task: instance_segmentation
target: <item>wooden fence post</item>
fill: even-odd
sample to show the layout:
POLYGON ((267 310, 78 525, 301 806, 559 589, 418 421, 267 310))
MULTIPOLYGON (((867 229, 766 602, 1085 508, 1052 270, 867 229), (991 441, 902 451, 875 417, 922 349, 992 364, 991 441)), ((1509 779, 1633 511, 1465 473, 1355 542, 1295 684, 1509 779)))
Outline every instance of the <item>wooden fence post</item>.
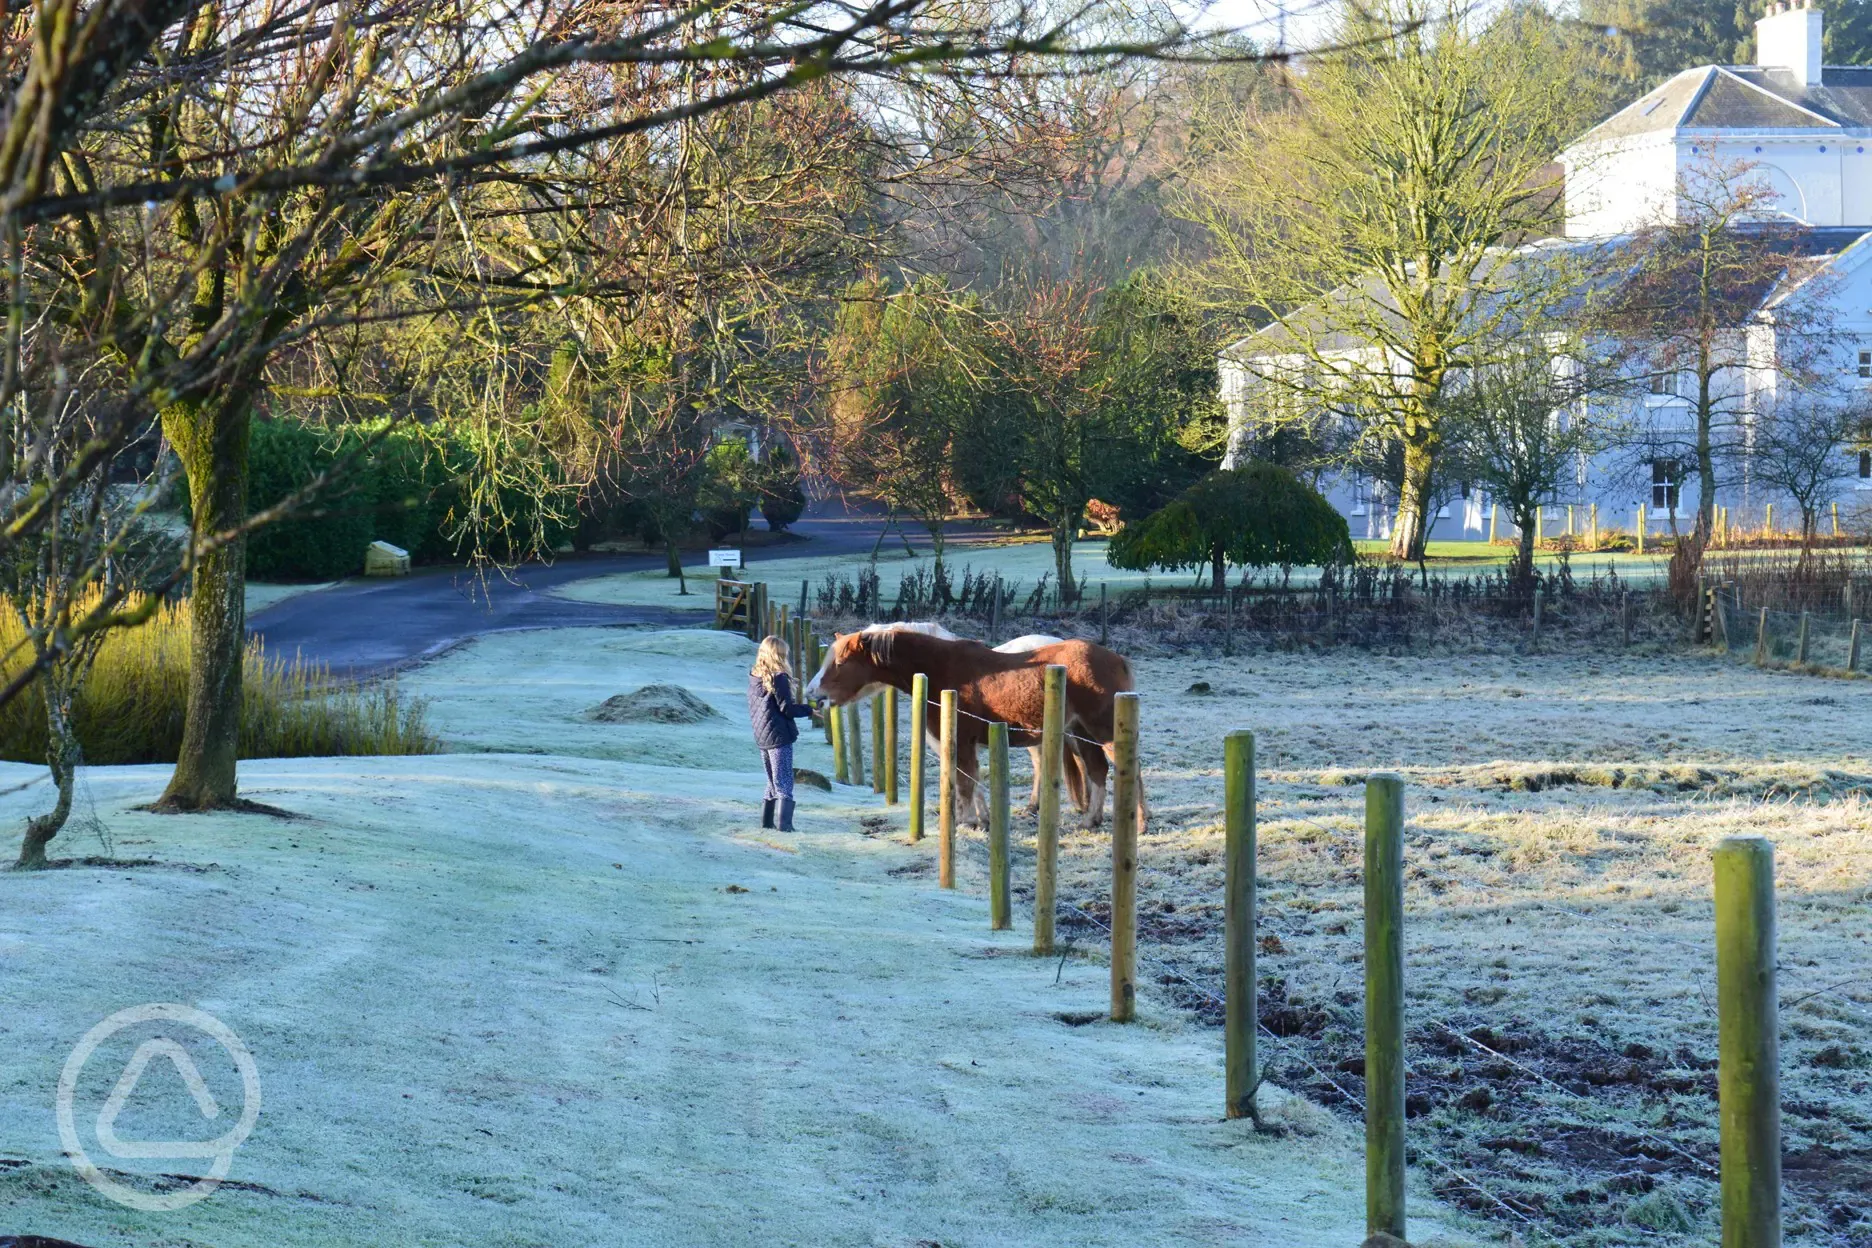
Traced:
POLYGON ((825 714, 828 736, 834 758, 834 779, 839 783, 850 783, 848 768, 848 752, 845 746, 845 736, 846 716, 844 707, 828 705, 825 714))
POLYGON ((1590 506, 1590 542, 1592 550, 1597 551, 1599 546, 1599 529, 1598 504, 1594 501, 1590 506))
POLYGON ((1048 665, 1044 672, 1042 734, 1036 834, 1036 871, 1033 951, 1040 956, 1054 952, 1058 839, 1060 812, 1060 785, 1063 763, 1066 668, 1061 665, 1048 665))
POLYGON ((925 770, 927 739, 928 676, 917 672, 912 679, 911 702, 909 718, 910 751, 909 766, 910 807, 908 821, 908 839, 913 843, 920 841, 924 834, 926 785, 925 770))
POLYGON ((988 726, 989 800, 990 817, 988 835, 991 930, 1009 930, 1012 926, 1009 840, 1010 806, 1008 724, 997 722, 988 726))
POLYGON ((1544 596, 1541 588, 1537 583, 1533 590, 1532 621, 1530 649, 1537 649, 1539 645, 1543 614, 1543 606, 1544 596))
POLYGON ((1104 581, 1100 584, 1100 631, 1099 640, 1101 645, 1109 645, 1109 619, 1107 593, 1107 585, 1104 581))
POLYGON ((1762 836, 1725 837, 1713 853, 1719 1031, 1718 1075, 1720 1132, 1721 1242, 1724 1248, 1779 1248, 1782 1242, 1780 1210, 1781 1164, 1773 844, 1762 836))
POLYGON ((1803 610, 1800 615, 1797 642, 1796 656, 1795 660, 1797 664, 1805 664, 1808 660, 1810 628, 1810 612, 1803 610))
POLYGON ((1645 552, 1645 545, 1647 525, 1646 514, 1646 507, 1642 504, 1638 504, 1636 511, 1636 554, 1642 556, 1645 552))
POLYGON ((862 723, 862 714, 859 704, 855 701, 846 705, 847 718, 842 727, 847 756, 847 768, 849 783, 860 786, 866 783, 864 763, 862 723))
POLYGON ((1764 522, 1764 536, 1772 535, 1773 531, 1773 505, 1770 503, 1765 505, 1764 522))
POLYGON ((871 781, 874 793, 883 794, 885 786, 884 773, 886 769, 884 719, 884 697, 881 691, 874 694, 871 701, 872 767, 871 781))
POLYGON ((1768 608, 1764 605, 1760 610, 1758 624, 1758 635, 1754 661, 1757 666, 1762 666, 1766 664, 1768 655, 1768 608))
POLYGON ((989 627, 989 645, 999 645, 1002 589, 1001 579, 998 574, 993 580, 989 627))
POLYGON ((1831 504, 1832 522, 1832 535, 1836 540, 1841 536, 1841 532, 1839 514, 1839 504, 1835 501, 1831 504))
POLYGON ((1621 636, 1621 645, 1628 648, 1631 640, 1631 623, 1629 591, 1622 591, 1619 609, 1619 620, 1621 636))
POLYGON ((808 614, 809 580, 802 578, 798 612, 802 619, 808 614))
POLYGON ((1405 1097, 1403 955, 1403 779, 1392 773, 1376 773, 1367 778, 1364 878, 1365 924, 1366 1139, 1367 1235, 1383 1233, 1405 1240, 1405 1097))
POLYGON ((1256 783, 1253 732, 1243 730, 1230 732, 1225 739, 1225 1114, 1229 1119, 1257 1118, 1255 1100, 1257 1059, 1256 950, 1256 783))
POLYGON ((1224 622, 1224 652, 1225 656, 1233 657, 1233 594, 1226 587, 1223 594, 1224 622))
POLYGON ((939 888, 954 889, 955 835, 955 791, 957 711, 957 691, 953 689, 941 690, 940 713, 939 829, 939 888))
POLYGON ((1858 668, 1860 657, 1861 625, 1861 619, 1855 618, 1852 622, 1847 654, 1846 670, 1855 672, 1858 668))
POLYGON ((899 799, 898 768, 899 743, 898 732, 899 717, 898 704, 898 689, 890 687, 883 692, 884 706, 884 719, 881 737, 883 744, 884 793, 887 805, 896 805, 899 799))
POLYGON ((1112 790, 1111 996, 1110 1017, 1113 1022, 1130 1022, 1136 1017, 1136 931, 1138 840, 1137 816, 1139 775, 1139 694, 1127 691, 1114 697, 1114 763, 1112 790))

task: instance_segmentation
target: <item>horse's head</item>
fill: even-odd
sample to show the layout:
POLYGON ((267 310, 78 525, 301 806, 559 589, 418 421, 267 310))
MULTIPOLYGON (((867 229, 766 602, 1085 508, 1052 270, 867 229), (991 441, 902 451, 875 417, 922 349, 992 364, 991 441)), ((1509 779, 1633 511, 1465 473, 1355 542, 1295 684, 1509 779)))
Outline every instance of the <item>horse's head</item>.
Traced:
POLYGON ((873 635, 862 631, 835 636, 818 671, 806 687, 806 695, 825 698, 834 705, 844 705, 860 698, 869 691, 882 685, 882 667, 872 641, 873 635))
POLYGON ((938 625, 899 624, 871 625, 853 633, 836 635, 820 668, 806 686, 807 696, 824 697, 834 705, 844 705, 890 686, 895 638, 900 633, 912 632, 947 638, 951 636, 938 625))

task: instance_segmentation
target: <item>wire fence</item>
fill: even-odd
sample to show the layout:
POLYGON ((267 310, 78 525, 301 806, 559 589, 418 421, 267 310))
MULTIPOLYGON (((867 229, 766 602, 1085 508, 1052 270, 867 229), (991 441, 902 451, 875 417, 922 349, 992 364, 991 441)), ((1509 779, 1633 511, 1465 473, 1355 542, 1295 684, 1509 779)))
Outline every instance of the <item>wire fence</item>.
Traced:
MULTIPOLYGON (((1549 1234, 1581 1224, 1576 1200, 1607 1199, 1583 1189, 1559 1194, 1530 1173, 1524 1158, 1490 1152, 1559 1143, 1562 1153, 1581 1140, 1582 1158, 1562 1157, 1548 1162, 1548 1180, 1556 1167, 1606 1191, 1648 1192, 1654 1175, 1667 1173, 1712 1187, 1718 1177, 1710 1123, 1690 1114, 1671 1132, 1635 1104, 1666 1086, 1676 1095, 1707 1096, 1715 1090, 1714 1063, 1682 1056, 1660 1060, 1669 1080, 1659 1084, 1633 1076, 1623 1094, 1616 1074, 1602 1083, 1537 1032, 1530 1047, 1519 1023, 1477 1026, 1475 1017, 1412 1007, 1403 1063, 1408 1117, 1436 1111, 1432 1119, 1409 1133, 1409 1158, 1434 1173, 1433 1190, 1468 1209, 1549 1234), (1482 1082, 1508 1094, 1517 1112, 1538 1114, 1538 1123, 1523 1117, 1502 1140, 1479 1139, 1468 1117, 1440 1113, 1441 1107, 1487 1109, 1447 1094, 1471 1076, 1449 1058, 1464 1051, 1482 1062, 1482 1082), (1688 1062, 1688 1074, 1668 1069, 1688 1062)), ((1363 1117, 1363 1063, 1343 1054, 1347 1032, 1363 1033, 1330 1007, 1316 1007, 1328 1021, 1317 1027, 1291 1026, 1283 979, 1274 1008, 1257 1020, 1256 1032, 1271 1049, 1257 1072, 1363 1117)), ((1228 1008, 1209 971, 1190 972, 1139 948, 1133 957, 1173 991, 1174 1002, 1212 1020, 1228 1008)), ((1545 902, 1540 907, 1619 932, 1635 942, 1667 941, 1697 948, 1698 992, 1708 1016, 1716 1013, 1701 982, 1713 943, 1683 941, 1612 918, 1545 902)), ((1110 923, 1085 905, 1055 898, 1052 912, 1070 946, 1073 932, 1098 933, 1114 963, 1114 986, 1119 979, 1110 923)), ((1489 886, 1435 871, 1412 857, 1404 877, 1445 905, 1451 892, 1489 886)), ((1288 812, 1269 822, 1294 821, 1322 832, 1332 841, 1356 843, 1360 833, 1288 812)), ((1063 735, 1077 747, 1108 749, 1110 744, 1067 728, 1063 735)), ((973 859, 988 853, 985 844, 958 837, 955 848, 973 859)), ((1806 624, 1809 661, 1817 661, 1818 634, 1810 614, 1806 624)), ((957 716, 985 726, 995 721, 957 706, 957 716)), ((935 744, 897 738, 915 752, 935 744)), ((1815 988, 1813 995, 1829 993, 1855 980, 1815 988)), ((952 880, 949 851, 944 852, 945 887, 952 880)))
POLYGON ((1656 622, 1677 617, 1662 586, 1634 582, 1609 562, 1577 569, 1565 553, 1523 581, 1501 567, 1462 575, 1373 562, 1262 577, 1245 574, 1223 587, 1166 581, 1114 586, 1081 578, 1064 595, 1048 573, 1030 584, 964 568, 958 576, 921 567, 903 574, 893 594, 876 570, 828 574, 817 586, 802 581, 796 603, 823 623, 941 620, 980 632, 992 644, 1023 631, 1109 639, 1116 630, 1141 630, 1160 639, 1217 644, 1229 654, 1238 635, 1282 646, 1410 647, 1427 644, 1478 644, 1499 641, 1502 629, 1573 632, 1628 644, 1635 630, 1671 632, 1680 624, 1657 630, 1656 622))
POLYGON ((1741 592, 1730 586, 1714 586, 1707 590, 1705 638, 1730 656, 1762 666, 1793 666, 1847 672, 1864 672, 1870 656, 1864 652, 1871 642, 1865 621, 1842 611, 1826 612, 1814 610, 1790 611, 1746 603, 1741 592))

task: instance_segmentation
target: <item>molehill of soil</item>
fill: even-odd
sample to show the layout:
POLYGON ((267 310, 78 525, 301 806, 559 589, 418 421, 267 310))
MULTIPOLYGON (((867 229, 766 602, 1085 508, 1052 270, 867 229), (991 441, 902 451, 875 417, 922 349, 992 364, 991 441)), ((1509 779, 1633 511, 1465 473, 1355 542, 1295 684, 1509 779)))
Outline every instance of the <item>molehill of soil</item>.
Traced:
POLYGON ((626 694, 613 695, 591 711, 591 718, 602 723, 631 723, 696 724, 721 717, 713 708, 686 689, 676 685, 652 684, 626 694))

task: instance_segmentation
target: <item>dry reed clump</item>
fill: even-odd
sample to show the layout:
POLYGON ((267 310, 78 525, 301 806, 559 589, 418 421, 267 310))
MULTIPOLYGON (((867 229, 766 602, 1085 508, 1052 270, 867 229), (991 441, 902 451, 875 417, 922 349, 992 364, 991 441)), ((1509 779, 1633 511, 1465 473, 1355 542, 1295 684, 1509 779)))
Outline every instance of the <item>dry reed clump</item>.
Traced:
MULTIPOLYGON (((271 661, 256 638, 246 646, 243 671, 242 758, 431 753, 438 747, 425 722, 425 704, 419 699, 401 699, 393 682, 363 686, 335 679, 319 664, 271 661)), ((102 645, 73 705, 75 730, 86 762, 94 765, 175 762, 183 732, 191 635, 190 618, 181 604, 166 603, 142 626, 113 632, 102 645)), ((46 759, 47 731, 43 695, 36 682, 0 709, 0 759, 41 764, 46 759)), ((28 660, 30 649, 17 616, 9 613, 0 623, 0 680, 12 677, 28 660)))

